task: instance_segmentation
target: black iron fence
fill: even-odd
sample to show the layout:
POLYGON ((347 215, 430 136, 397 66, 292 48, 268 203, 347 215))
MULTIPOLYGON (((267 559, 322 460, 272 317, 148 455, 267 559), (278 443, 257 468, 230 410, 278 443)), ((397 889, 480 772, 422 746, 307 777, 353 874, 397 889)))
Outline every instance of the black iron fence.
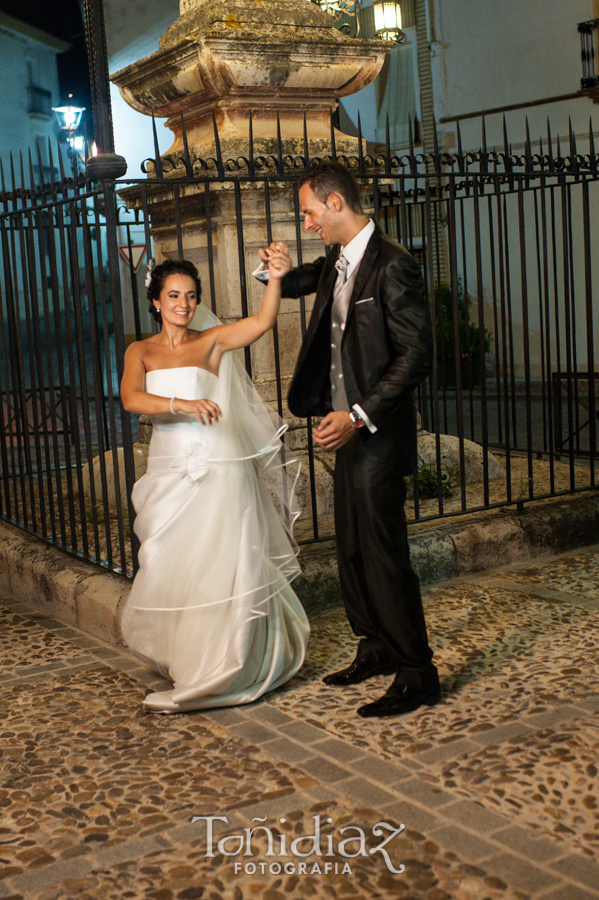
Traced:
MULTIPOLYGON (((52 183, 36 184, 33 161, 13 167, 1 191, 0 367, 0 510, 3 518, 71 553, 130 576, 135 567, 129 498, 136 470, 143 471, 143 444, 137 444, 137 420, 121 412, 117 391, 126 341, 143 337, 152 330, 144 299, 142 257, 189 256, 201 270, 205 302, 227 320, 254 310, 262 289, 252 277, 258 243, 287 239, 298 264, 322 252, 321 242, 303 234, 296 185, 299 174, 312 162, 306 137, 302 156, 287 156, 281 138, 273 139, 271 154, 255 152, 250 120, 247 155, 230 160, 222 156, 216 131, 213 157, 198 160, 188 152, 146 161, 147 177, 93 185, 75 168, 52 183), (113 267, 121 249, 120 278, 109 277, 108 259, 113 267)), ((422 424, 419 471, 414 474, 409 517, 421 521, 586 490, 596 485, 597 351, 594 307, 598 261, 599 172, 592 131, 580 152, 573 134, 564 142, 550 135, 514 154, 506 137, 502 148, 487 148, 484 136, 478 152, 441 153, 392 155, 388 146, 377 155, 366 154, 358 141, 354 157, 338 156, 332 129, 330 155, 341 158, 359 178, 366 207, 420 261, 430 301, 437 346, 434 374, 417 391, 422 424)), ((286 387, 309 312, 310 297, 284 304, 277 329, 245 353, 246 366, 268 401, 287 419, 286 387)), ((312 445, 311 424, 290 419, 289 449, 305 460, 299 539, 312 542, 332 535, 330 458, 312 445)))

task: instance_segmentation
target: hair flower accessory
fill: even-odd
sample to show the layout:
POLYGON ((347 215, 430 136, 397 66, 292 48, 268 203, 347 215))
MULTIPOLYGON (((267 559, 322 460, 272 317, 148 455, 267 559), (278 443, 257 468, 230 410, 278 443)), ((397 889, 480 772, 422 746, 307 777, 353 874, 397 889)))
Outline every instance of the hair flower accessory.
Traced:
POLYGON ((148 263, 147 267, 147 271, 145 279, 145 288, 149 288, 151 283, 151 279, 153 271, 156 266, 155 259, 151 258, 148 263))

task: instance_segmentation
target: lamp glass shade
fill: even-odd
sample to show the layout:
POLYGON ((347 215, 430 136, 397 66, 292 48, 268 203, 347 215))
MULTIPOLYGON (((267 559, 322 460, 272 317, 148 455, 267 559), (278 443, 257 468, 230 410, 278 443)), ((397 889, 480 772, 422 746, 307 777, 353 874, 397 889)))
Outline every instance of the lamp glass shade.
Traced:
POLYGON ((377 34, 393 33, 401 29, 402 21, 400 3, 392 2, 388 0, 380 0, 374 3, 375 29, 377 34))
POLYGON ((73 132, 78 128, 84 108, 80 108, 72 105, 67 105, 59 107, 53 107, 57 120, 60 129, 64 131, 73 132))

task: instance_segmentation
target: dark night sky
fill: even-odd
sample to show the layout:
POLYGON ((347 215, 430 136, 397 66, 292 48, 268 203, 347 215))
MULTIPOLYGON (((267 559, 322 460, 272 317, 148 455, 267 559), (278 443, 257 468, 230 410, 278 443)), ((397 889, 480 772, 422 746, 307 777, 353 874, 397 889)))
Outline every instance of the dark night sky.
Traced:
POLYGON ((91 137, 92 125, 89 74, 82 11, 78 0, 0 0, 0 10, 18 19, 71 43, 72 47, 64 53, 58 56, 58 65, 61 103, 66 101, 69 93, 73 93, 74 104, 86 107, 85 122, 87 132, 91 137))

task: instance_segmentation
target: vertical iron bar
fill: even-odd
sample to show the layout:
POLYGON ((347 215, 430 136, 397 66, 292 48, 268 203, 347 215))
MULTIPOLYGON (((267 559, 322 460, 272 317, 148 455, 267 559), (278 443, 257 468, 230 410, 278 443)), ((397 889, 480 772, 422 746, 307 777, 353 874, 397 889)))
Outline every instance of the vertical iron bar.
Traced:
POLYGON ((593 301, 591 259, 592 261, 589 188, 588 178, 584 177, 582 181, 583 235, 585 285, 586 325, 587 349, 588 397, 589 433, 589 450, 590 480, 591 486, 595 486, 595 458, 597 453, 596 432, 596 386, 597 380, 595 370, 593 301))
POLYGON ((520 248, 520 270, 523 334, 525 390, 527 458, 528 462, 527 472, 528 476, 528 495, 531 499, 534 495, 534 477, 532 455, 532 416, 531 393, 530 352, 529 327, 527 265, 526 256, 527 252, 524 201, 524 181, 525 175, 520 175, 518 182, 518 213, 520 248))
MULTIPOLYGON (((319 528, 314 459, 314 446, 312 434, 312 420, 310 416, 306 420, 310 492, 312 516, 313 540, 319 541, 319 528)), ((297 185, 295 182, 293 194, 295 225, 298 266, 302 266, 303 256, 301 236, 300 212, 297 185)), ((302 339, 305 335, 307 325, 305 296, 300 296, 300 318, 302 339)))
POLYGON ((454 351, 456 386, 456 418, 458 431, 461 505, 462 511, 467 507, 465 475, 464 432, 462 397, 461 357, 460 344, 457 275, 458 271, 457 248, 456 197, 456 188, 455 179, 452 175, 448 177, 449 185, 449 207, 448 226, 450 269, 453 276, 451 280, 454 344, 454 351))
MULTIPOLYGON (((112 540, 110 530, 111 517, 108 500, 108 488, 105 457, 106 447, 104 439, 103 414, 103 382, 100 364, 100 343, 97 316, 96 294, 94 274, 95 270, 91 250, 91 239, 87 218, 87 199, 82 197, 80 210, 82 219, 81 226, 81 234, 86 275, 86 291, 91 350, 92 393, 90 398, 87 383, 87 363, 85 388, 81 393, 85 394, 88 411, 86 417, 91 425, 91 416, 90 401, 95 403, 95 425, 98 447, 97 463, 100 473, 101 495, 98 499, 95 482, 96 474, 92 449, 88 466, 90 492, 98 561, 102 560, 102 554, 99 535, 99 526, 101 522, 98 512, 99 500, 101 501, 106 545, 107 561, 111 569, 113 565, 112 540)), ((118 469, 117 447, 113 444, 113 461, 118 469)), ((120 503, 115 491, 116 506, 120 503)))
POLYGON ((216 314, 216 296, 215 281, 212 226, 211 211, 211 194, 209 182, 205 180, 204 185, 204 204, 206 220, 207 252, 209 276, 211 311, 216 314))
POLYGON ((504 443, 506 457, 506 500, 511 503, 512 496, 511 475, 511 447, 509 397, 509 365, 507 339, 507 317, 508 313, 506 301, 506 255, 507 251, 504 243, 505 239, 503 219, 503 210, 501 184, 500 178, 495 178, 495 190, 498 225, 497 229, 498 243, 499 271, 500 305, 499 303, 500 315, 501 345, 503 369, 503 394, 501 400, 498 396, 498 406, 502 400, 504 407, 505 436, 504 443))
MULTIPOLYGON (((485 354, 485 331, 483 293, 483 277, 479 187, 479 178, 475 176, 473 180, 473 200, 475 251, 479 336, 479 359, 481 378, 480 388, 481 430, 481 442, 483 449, 483 502, 485 506, 489 506, 489 462, 488 455, 489 447, 488 424, 488 409, 486 387, 485 354)), ((471 412, 473 421, 475 416, 471 412)))
MULTIPOLYGON (((245 262, 245 249, 243 233, 243 221, 241 195, 241 186, 237 178, 234 182, 235 210, 236 214, 237 239, 239 278, 242 316, 247 317, 249 313, 248 308, 248 297, 245 262)), ((252 371, 250 347, 244 347, 245 365, 248 376, 252 379, 252 371)))
POLYGON ((570 471, 570 487, 573 491, 575 485, 574 460, 574 427, 573 404, 574 400, 572 370, 572 335, 570 283, 570 258, 568 216, 568 201, 567 181, 565 175, 559 175, 558 179, 561 203, 561 212, 563 267, 563 281, 564 299, 563 303, 565 322, 565 345, 567 384, 568 452, 570 471))
MULTIPOLYGON (((119 256, 117 236, 116 198, 114 182, 102 182, 105 206, 107 255, 109 274, 110 296, 112 304, 117 374, 119 385, 122 380, 125 350, 123 307, 119 271, 119 256)), ((130 416, 124 415, 121 420, 126 488, 128 503, 132 558, 134 571, 137 567, 137 559, 139 543, 133 529, 135 515, 131 500, 131 495, 135 480, 135 470, 133 454, 133 445, 130 416)), ((115 496, 120 497, 120 480, 118 464, 115 464, 115 496)), ((123 529, 121 509, 119 504, 117 511, 119 530, 123 529)), ((124 558, 122 563, 123 575, 126 571, 126 562, 124 558)), ((115 446, 112 453, 116 452, 115 446)))
MULTIPOLYGON (((104 254, 101 234, 99 200, 97 192, 94 196, 94 209, 96 228, 96 252, 98 279, 98 296, 102 327, 102 341, 104 349, 104 380, 101 385, 101 391, 106 390, 108 408, 107 425, 107 449, 112 450, 112 463, 115 476, 114 482, 119 549, 121 561, 120 567, 124 574, 127 570, 127 554, 125 542, 125 533, 124 514, 120 497, 120 477, 118 449, 121 442, 117 430, 117 409, 114 396, 114 365, 111 354, 111 336, 109 327, 107 287, 104 271, 104 254)), ((118 407, 122 427, 123 418, 130 422, 129 415, 118 407)))

